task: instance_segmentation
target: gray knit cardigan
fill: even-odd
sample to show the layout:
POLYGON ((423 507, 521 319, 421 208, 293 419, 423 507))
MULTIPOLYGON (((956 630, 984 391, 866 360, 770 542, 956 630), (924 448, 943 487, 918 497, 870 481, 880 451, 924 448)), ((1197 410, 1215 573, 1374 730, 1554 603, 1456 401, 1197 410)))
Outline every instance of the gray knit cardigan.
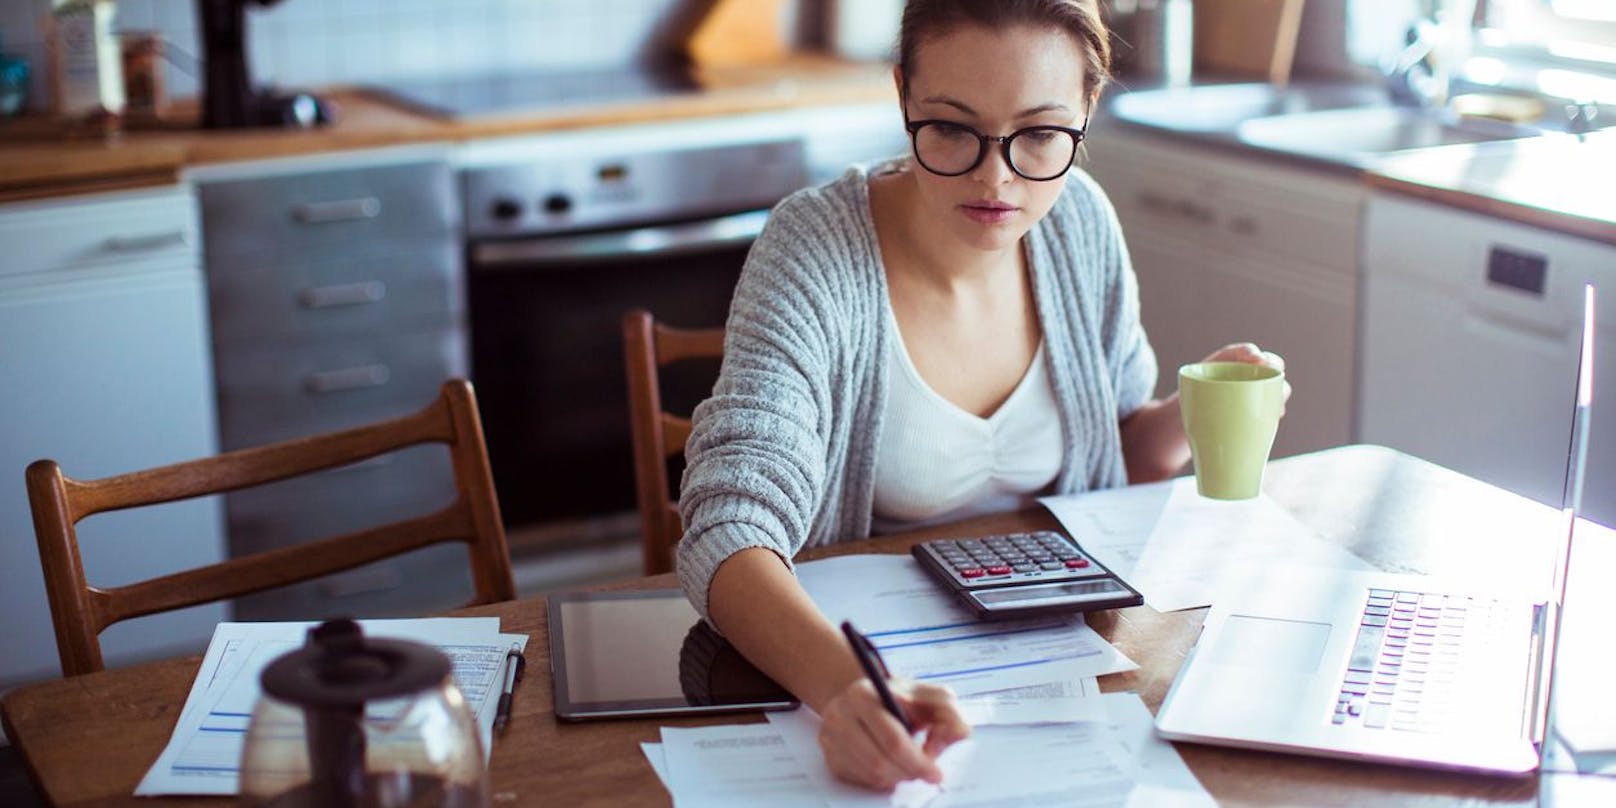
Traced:
MULTIPOLYGON (((796 193, 778 204, 747 257, 728 315, 721 372, 712 395, 694 411, 679 501, 685 532, 675 554, 679 580, 698 613, 707 616, 707 591, 715 571, 730 555, 749 547, 770 548, 788 563, 801 548, 869 536, 874 496, 874 472, 885 403, 891 326, 885 312, 887 286, 869 203, 870 166, 855 166, 833 182, 796 193)), ((1054 487, 1059 494, 1126 484, 1118 422, 1148 401, 1156 381, 1157 362, 1139 321, 1136 281, 1114 211, 1095 181, 1076 168, 1052 210, 1025 238, 1048 369, 1061 417, 1064 459, 1054 487)))

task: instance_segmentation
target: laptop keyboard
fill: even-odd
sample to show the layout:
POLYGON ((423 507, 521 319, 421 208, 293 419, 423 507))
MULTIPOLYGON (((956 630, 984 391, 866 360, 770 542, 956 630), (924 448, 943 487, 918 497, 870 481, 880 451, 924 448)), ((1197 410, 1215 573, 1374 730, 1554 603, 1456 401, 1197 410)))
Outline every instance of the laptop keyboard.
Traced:
POLYGON ((1332 721, 1335 725, 1422 732, 1441 731, 1452 719, 1454 684, 1465 662, 1465 650, 1490 623, 1493 601, 1426 593, 1371 589, 1362 615, 1356 641, 1344 675, 1332 721))

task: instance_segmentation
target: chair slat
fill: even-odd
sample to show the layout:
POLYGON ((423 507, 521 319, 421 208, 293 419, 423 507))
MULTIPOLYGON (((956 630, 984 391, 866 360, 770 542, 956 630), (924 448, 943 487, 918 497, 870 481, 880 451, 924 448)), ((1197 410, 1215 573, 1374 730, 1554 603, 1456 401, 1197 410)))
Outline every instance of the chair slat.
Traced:
POLYGON ((102 593, 104 619, 108 624, 135 617, 255 593, 296 582, 340 572, 445 541, 461 540, 470 534, 471 525, 465 509, 457 503, 442 510, 402 522, 237 558, 199 569, 177 573, 121 587, 92 591, 102 593))
POLYGON ((683 454, 692 430, 692 422, 687 418, 662 413, 661 418, 663 437, 662 455, 666 458, 676 457, 683 454))

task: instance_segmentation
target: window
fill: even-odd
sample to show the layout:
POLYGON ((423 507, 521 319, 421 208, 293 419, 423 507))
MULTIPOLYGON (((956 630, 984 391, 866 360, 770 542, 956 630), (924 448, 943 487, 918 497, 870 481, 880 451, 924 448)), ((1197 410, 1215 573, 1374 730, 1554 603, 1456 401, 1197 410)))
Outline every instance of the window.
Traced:
POLYGON ((1478 50, 1498 50, 1536 56, 1547 61, 1559 61, 1573 67, 1580 63, 1591 69, 1616 70, 1616 0, 1485 0, 1478 11, 1478 50))

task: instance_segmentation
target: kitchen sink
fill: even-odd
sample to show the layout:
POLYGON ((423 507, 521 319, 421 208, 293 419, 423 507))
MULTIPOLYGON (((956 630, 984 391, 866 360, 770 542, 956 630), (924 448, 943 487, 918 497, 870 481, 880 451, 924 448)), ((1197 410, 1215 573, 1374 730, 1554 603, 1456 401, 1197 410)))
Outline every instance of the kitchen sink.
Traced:
POLYGON ((1174 130, 1194 132, 1228 132, 1250 119, 1335 108, 1362 106, 1384 98, 1384 92, 1375 87, 1335 84, 1331 85, 1280 87, 1264 83, 1246 83, 1128 92, 1116 96, 1110 107, 1111 113, 1126 121, 1174 130))
POLYGON ((1241 141, 1257 147, 1315 156, 1355 160, 1375 155, 1427 147, 1526 137, 1538 134, 1537 130, 1489 120, 1453 118, 1439 111, 1401 107, 1377 106, 1255 118, 1240 123, 1235 131, 1241 141))

